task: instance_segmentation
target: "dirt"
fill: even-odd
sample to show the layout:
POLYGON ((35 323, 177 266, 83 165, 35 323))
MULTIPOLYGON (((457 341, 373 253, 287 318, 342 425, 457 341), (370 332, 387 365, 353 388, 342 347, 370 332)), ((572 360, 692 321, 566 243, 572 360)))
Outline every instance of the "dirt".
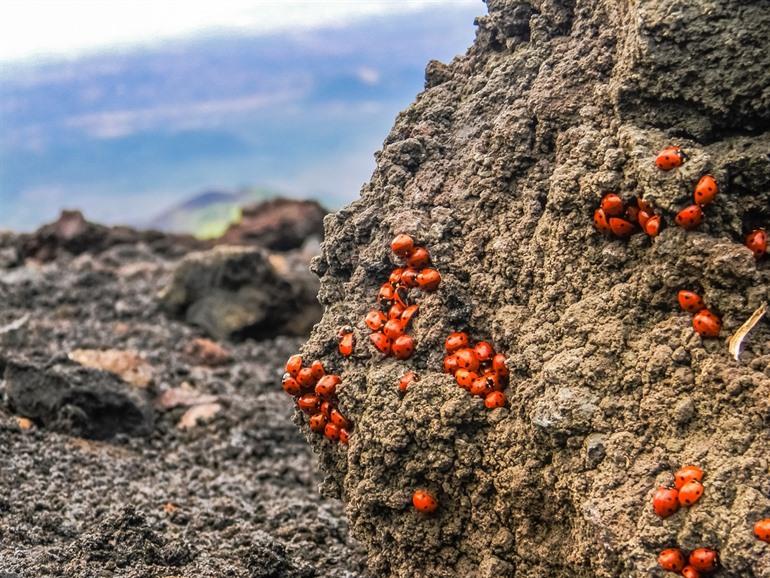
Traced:
MULTIPOLYGON (((157 244, 127 243, 74 257, 61 249, 48 264, 32 261, 0 270, 0 376, 0 467, 0 576, 17 578, 61 577, 239 577, 243 578, 362 577, 364 552, 350 539, 340 503, 320 496, 316 460, 296 429, 279 384, 284 359, 299 347, 301 338, 274 336, 258 341, 201 343, 201 330, 164 315, 157 295, 172 279, 184 249, 165 250, 175 241, 170 237, 157 244), (119 379, 128 362, 148 379, 119 379), (88 368, 73 360, 88 360, 88 368), (105 351, 84 356, 82 351, 105 351)), ((6 248, 17 246, 17 237, 5 235, 6 248)))
POLYGON ((655 562, 659 551, 669 547, 718 549, 723 566, 717 575, 726 578, 770 578, 770 547, 752 537, 753 522, 770 514, 770 325, 766 319, 756 327, 739 362, 729 356, 725 341, 770 295, 770 259, 756 260, 742 242, 749 229, 770 226, 770 57, 766 35, 770 14, 766 1, 584 2, 489 0, 489 15, 479 19, 477 39, 467 54, 449 64, 429 63, 425 91, 400 115, 377 157, 377 168, 358 201, 325 219, 325 242, 313 268, 320 277, 324 317, 301 352, 341 374, 340 409, 355 423, 347 448, 301 429, 320 457, 326 495, 343 499, 353 535, 366 547, 371 575, 400 577, 635 578, 664 575, 655 562), (412 330, 418 346, 409 361, 385 359, 370 345, 363 319, 397 260, 388 248, 396 233, 407 233, 429 248, 443 279, 439 291, 416 298, 421 308, 412 330), (455 330, 468 330, 474 339, 487 339, 510 358, 509 407, 489 411, 441 372, 444 338, 455 330), (592 227, 592 213, 607 191, 652 202, 666 223, 658 238, 607 239, 592 227), (691 462, 705 470, 703 499, 664 521, 653 514, 650 500, 657 485, 673 483, 673 471, 691 462), (719 339, 701 339, 675 301, 678 289, 697 290, 724 321, 719 339), (721 190, 698 230, 686 231, 674 225, 675 214, 691 202, 694 185, 705 172, 716 176, 721 190), (663 173, 652 163, 658 151, 671 143, 684 147, 690 159, 679 169, 663 173), (412 510, 411 493, 420 487, 436 493, 441 507, 430 517, 412 510), (336 351, 336 334, 346 324, 356 328, 355 354, 345 360, 336 351), (402 398, 395 384, 408 369, 421 376, 402 398))

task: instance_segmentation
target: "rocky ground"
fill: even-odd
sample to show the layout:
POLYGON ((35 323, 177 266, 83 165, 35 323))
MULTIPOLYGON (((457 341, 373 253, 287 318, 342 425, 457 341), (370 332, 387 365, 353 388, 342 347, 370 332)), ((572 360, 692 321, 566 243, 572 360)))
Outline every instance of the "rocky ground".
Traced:
MULTIPOLYGON (((5 262, 0 271, 0 373, 6 372, 0 392, 0 575, 6 577, 260 577, 363 576, 361 551, 349 538, 341 503, 318 495, 319 476, 312 452, 291 421, 292 407, 279 385, 284 360, 300 346, 302 337, 273 336, 259 340, 202 342, 203 331, 162 312, 158 294, 171 283, 181 256, 197 245, 160 236, 119 242, 89 243, 70 237, 67 251, 60 234, 65 227, 60 222, 44 231, 47 240, 6 235, 0 243, 5 262), (26 247, 47 247, 44 260, 19 257, 26 247), (123 376, 119 377, 92 367, 107 367, 123 376)), ((304 258, 296 254, 271 257, 277 263, 304 258)), ((91 224, 81 234, 92 234, 91 224)))

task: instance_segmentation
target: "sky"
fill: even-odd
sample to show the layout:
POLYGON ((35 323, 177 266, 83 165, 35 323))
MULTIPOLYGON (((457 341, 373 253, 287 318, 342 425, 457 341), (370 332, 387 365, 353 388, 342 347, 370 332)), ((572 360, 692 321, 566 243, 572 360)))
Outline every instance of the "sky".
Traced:
POLYGON ((487 12, 482 0, 270 1, 220 0, 204 2, 98 0, 3 0, 0 4, 0 229, 29 230, 54 219, 61 209, 82 209, 88 218, 102 223, 147 226, 160 214, 204 192, 255 189, 298 198, 315 198, 333 210, 354 199, 374 168, 374 153, 380 148, 397 114, 409 105, 424 86, 424 70, 429 59, 448 61, 466 51, 475 36, 474 18, 487 12))

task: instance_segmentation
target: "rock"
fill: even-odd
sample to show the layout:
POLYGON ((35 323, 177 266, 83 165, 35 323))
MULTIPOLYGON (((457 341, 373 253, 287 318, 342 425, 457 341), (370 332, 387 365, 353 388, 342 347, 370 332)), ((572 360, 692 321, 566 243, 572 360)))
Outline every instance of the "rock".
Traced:
POLYGON ((153 418, 146 394, 142 391, 129 387, 114 374, 66 363, 55 363, 44 366, 8 359, 5 364, 5 386, 10 407, 17 413, 39 422, 46 428, 77 436, 100 440, 110 438, 120 433, 136 436, 147 435, 152 431, 153 418))
POLYGON ((151 383, 153 376, 153 367, 137 353, 133 351, 77 349, 68 354, 69 359, 86 367, 103 370, 117 375, 126 382, 137 387, 144 388, 151 383))
POLYGON ((329 367, 340 364, 334 337, 341 326, 352 325, 360 336, 354 355, 344 361, 343 386, 338 389, 339 408, 355 425, 345 449, 308 432, 305 416, 296 413, 326 475, 323 492, 344 499, 353 534, 367 549, 371 575, 379 576, 571 578, 576 576, 646 578, 655 573, 657 552, 666 547, 708 545, 723 552, 720 577, 770 576, 770 558, 758 555, 746 520, 762 515, 763 501, 733 503, 744 488, 767 488, 770 325, 761 322, 738 366, 721 340, 701 340, 675 302, 677 289, 694 288, 721 314, 726 337, 770 296, 770 268, 742 246, 747 227, 770 226, 770 106, 770 51, 766 50, 770 11, 759 2, 579 2, 488 0, 489 14, 478 19, 478 37, 468 52, 444 66, 429 65, 425 91, 398 117, 377 158, 377 166, 360 199, 325 219, 325 241, 312 269, 322 278, 319 298, 326 310, 300 353, 329 367), (388 247, 396 233, 408 233, 429 249, 443 282, 435 294, 414 295, 421 309, 412 326, 416 352, 406 363, 372 354, 363 319, 391 270, 400 264, 388 247), (510 358, 509 408, 488 412, 441 373, 443 339, 458 328, 489 341, 510 358), (653 203, 667 227, 655 239, 637 233, 625 241, 602 237, 591 224, 591 214, 607 191, 617 191, 626 202, 640 196, 653 203), (685 462, 702 466, 710 485, 697 507, 664 524, 649 511, 650 490, 685 462), (721 190, 698 230, 686 232, 673 223, 677 211, 691 203, 694 185, 706 172, 715 176, 721 190), (442 506, 433 518, 420 517, 408 506, 411 490, 426 486, 436 490, 442 506), (685 148, 690 160, 668 174, 654 167, 656 153, 671 143, 685 148), (421 380, 400 399, 393 386, 406 369, 418 369, 421 380), (500 534, 516 537, 504 543, 494 541, 500 534))
POLYGON ((186 321, 203 329, 215 339, 269 336, 281 334, 300 334, 306 332, 320 313, 314 290, 318 283, 309 272, 288 271, 283 276, 273 266, 268 255, 260 248, 221 246, 208 251, 192 253, 183 259, 174 272, 172 281, 160 295, 161 305, 169 314, 184 317, 186 321))
POLYGON ((321 239, 323 235, 323 219, 327 212, 318 202, 310 200, 296 200, 279 198, 243 208, 241 220, 230 226, 217 242, 221 244, 238 245, 258 245, 274 251, 286 251, 299 248, 310 238, 315 237, 321 239))
POLYGON ((219 344, 211 340, 204 338, 197 338, 188 343, 185 349, 185 354, 189 356, 192 362, 197 365, 202 365, 212 367, 224 365, 230 362, 232 358, 229 352, 219 344))
POLYGON ((206 423, 222 410, 221 404, 217 403, 206 403, 199 405, 195 405, 186 411, 179 420, 177 427, 182 430, 186 430, 191 429, 202 423, 206 423))

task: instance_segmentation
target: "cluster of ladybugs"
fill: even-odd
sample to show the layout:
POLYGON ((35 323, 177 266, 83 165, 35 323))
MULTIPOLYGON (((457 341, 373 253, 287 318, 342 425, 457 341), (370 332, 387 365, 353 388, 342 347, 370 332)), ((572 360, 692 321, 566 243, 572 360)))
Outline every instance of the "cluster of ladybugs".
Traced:
POLYGON ((351 427, 351 423, 337 408, 336 388, 341 382, 340 376, 326 373, 322 363, 316 359, 309 367, 303 367, 301 355, 292 355, 287 362, 282 380, 283 391, 295 398, 297 405, 301 411, 309 416, 308 424, 311 431, 323 435, 329 440, 347 444, 351 427))
POLYGON ((680 290, 678 294, 678 301, 682 309, 687 312, 694 314, 692 323, 695 331, 702 337, 718 337, 721 330, 722 322, 719 316, 707 309, 702 298, 697 294, 691 291, 685 290, 680 290))
POLYGON ((651 237, 657 236, 660 231, 662 221, 661 215, 655 214, 653 206, 642 199, 636 199, 636 205, 630 205, 626 206, 621 197, 614 193, 608 193, 601 200, 600 207, 595 210, 593 219, 595 227, 601 232, 623 238, 630 236, 636 229, 638 224, 642 231, 651 237))
POLYGON ((445 342, 446 355, 443 364, 444 372, 453 375, 459 387, 464 389, 474 396, 482 397, 487 408, 491 409, 505 406, 507 399, 503 391, 507 382, 508 372, 505 355, 496 353, 491 344, 485 341, 480 341, 471 346, 468 334, 464 332, 454 332, 449 335, 445 342))

